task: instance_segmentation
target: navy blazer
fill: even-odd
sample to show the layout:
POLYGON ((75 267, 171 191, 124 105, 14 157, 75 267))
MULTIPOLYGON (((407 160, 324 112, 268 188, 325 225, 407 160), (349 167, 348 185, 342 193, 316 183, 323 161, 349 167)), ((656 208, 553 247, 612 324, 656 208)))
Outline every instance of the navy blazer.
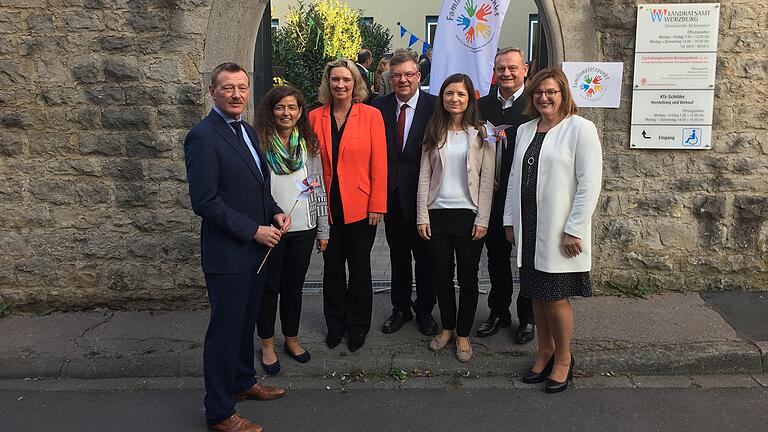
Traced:
MULTIPOLYGON (((268 248, 252 240, 259 226, 272 224, 274 215, 283 212, 275 202, 271 194, 268 169, 263 166, 260 174, 252 155, 246 146, 239 142, 234 131, 217 112, 212 111, 187 134, 184 145, 189 190, 193 211, 202 218, 201 231, 202 270, 207 273, 240 273, 254 269, 260 264, 268 248)), ((266 158, 259 148, 255 130, 246 123, 242 123, 263 164, 266 158)))
POLYGON ((404 148, 400 148, 397 138, 397 101, 395 93, 390 93, 373 100, 372 105, 381 111, 385 126, 387 142, 388 180, 388 206, 392 206, 395 189, 399 188, 400 204, 404 214, 408 221, 415 224, 416 220, 416 197, 425 128, 433 113, 437 98, 429 93, 420 91, 418 100, 413 119, 404 148))

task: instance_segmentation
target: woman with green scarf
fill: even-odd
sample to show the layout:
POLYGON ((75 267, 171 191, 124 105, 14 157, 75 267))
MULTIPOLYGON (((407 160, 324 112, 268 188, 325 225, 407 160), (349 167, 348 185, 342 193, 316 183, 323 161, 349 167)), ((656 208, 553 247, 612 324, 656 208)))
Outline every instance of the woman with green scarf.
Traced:
POLYGON ((284 349, 287 354, 302 364, 310 360, 310 353, 299 344, 298 335, 302 301, 302 290, 306 272, 309 267, 313 244, 321 253, 328 244, 329 229, 324 189, 322 183, 322 167, 318 150, 318 140, 307 119, 305 99, 297 89, 289 86, 278 86, 271 89, 261 101, 256 113, 255 128, 271 174, 271 192, 278 205, 286 210, 291 209, 292 226, 273 249, 266 264, 266 281, 257 322, 257 331, 261 340, 262 366, 267 374, 274 375, 280 371, 280 364, 275 352, 274 343, 275 323, 279 297, 281 326, 285 341, 284 349), (320 185, 312 189, 307 199, 298 199, 300 184, 305 190, 313 181, 320 185))

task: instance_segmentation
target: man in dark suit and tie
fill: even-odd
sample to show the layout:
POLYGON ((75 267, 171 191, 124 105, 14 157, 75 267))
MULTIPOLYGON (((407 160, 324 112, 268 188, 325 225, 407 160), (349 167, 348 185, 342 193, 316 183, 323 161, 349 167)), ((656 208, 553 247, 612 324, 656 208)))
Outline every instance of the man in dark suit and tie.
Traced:
POLYGON ((258 274, 257 269, 268 250, 279 242, 282 233, 290 227, 290 219, 277 205, 271 196, 268 171, 254 129, 240 118, 250 97, 249 78, 243 67, 233 63, 223 63, 213 71, 209 90, 214 104, 213 110, 188 133, 184 143, 185 157, 191 202, 194 212, 201 217, 202 268, 205 276, 211 312, 204 344, 204 367, 206 420, 211 429, 221 431, 258 432, 263 429, 235 412, 235 402, 246 399, 268 400, 282 397, 286 390, 256 383, 254 363, 254 331, 265 274, 258 274))
POLYGON ((419 330, 426 335, 437 335, 437 325, 431 313, 436 301, 436 293, 430 281, 430 268, 428 264, 427 245, 416 233, 416 196, 424 132, 435 106, 436 98, 419 90, 420 74, 416 60, 407 53, 397 53, 390 59, 389 80, 394 92, 374 99, 373 105, 381 111, 384 120, 387 138, 388 183, 387 212, 384 219, 387 239, 390 249, 391 271, 391 299, 393 307, 392 315, 383 323, 383 333, 394 333, 413 317, 411 309, 415 312, 419 330), (417 298, 412 302, 411 297, 413 278, 411 268, 414 261, 417 298))
POLYGON ((365 82, 367 91, 370 93, 372 92, 372 88, 370 80, 371 79, 369 70, 370 70, 373 60, 372 54, 370 50, 364 48, 359 50, 357 57, 356 65, 362 77, 365 82))
MULTIPOLYGON (((494 74, 498 88, 482 98, 478 102, 481 118, 497 126, 505 124, 511 126, 505 130, 507 141, 506 145, 497 145, 496 175, 491 215, 485 242, 488 260, 488 269, 491 285, 488 301, 491 316, 477 329, 478 336, 483 337, 495 334, 500 327, 507 327, 511 325, 510 307, 513 287, 510 257, 512 246, 506 239, 502 222, 507 190, 507 185, 514 156, 515 137, 518 126, 531 119, 523 114, 525 107, 524 82, 528 69, 522 50, 515 48, 500 49, 496 55, 494 63, 494 74)), ((519 323, 514 340, 521 345, 533 340, 535 330, 531 299, 518 295, 516 304, 519 323)))

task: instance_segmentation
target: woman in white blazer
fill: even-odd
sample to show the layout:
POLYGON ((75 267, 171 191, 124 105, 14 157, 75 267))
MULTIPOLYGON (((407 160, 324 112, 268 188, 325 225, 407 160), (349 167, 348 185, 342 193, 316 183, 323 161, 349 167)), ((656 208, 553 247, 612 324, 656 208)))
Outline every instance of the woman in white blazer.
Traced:
POLYGON ((485 141, 485 129, 480 123, 472 82, 466 74, 454 74, 447 78, 440 88, 440 105, 436 107, 425 131, 417 192, 417 228, 420 236, 428 242, 428 251, 433 267, 435 285, 443 329, 430 343, 430 349, 437 351, 443 349, 450 340, 456 337, 456 354, 459 361, 466 362, 472 358, 472 348, 469 337, 477 306, 478 294, 478 270, 483 238, 487 232, 493 189, 495 162, 495 144, 485 141), (453 279, 455 266, 460 290, 458 312, 453 279))
POLYGON ((589 275, 591 264, 591 219, 597 204, 602 182, 602 159, 601 146, 596 128, 592 122, 577 115, 577 108, 572 98, 566 77, 560 69, 548 68, 536 74, 527 85, 528 113, 535 119, 520 126, 517 132, 515 157, 509 181, 503 221, 507 238, 516 248, 517 263, 520 270, 521 294, 532 299, 538 338, 538 351, 533 367, 522 379, 527 383, 546 382, 545 389, 549 394, 565 390, 572 377, 574 361, 569 347, 573 329, 573 312, 568 296, 592 296, 589 275))

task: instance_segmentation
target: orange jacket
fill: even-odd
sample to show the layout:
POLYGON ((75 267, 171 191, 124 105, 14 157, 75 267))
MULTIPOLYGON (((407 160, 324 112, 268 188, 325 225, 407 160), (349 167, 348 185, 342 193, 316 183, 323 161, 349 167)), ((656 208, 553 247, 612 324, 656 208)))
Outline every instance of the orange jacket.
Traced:
MULTIPOLYGON (((353 103, 339 147, 338 170, 338 177, 345 222, 352 223, 368 217, 368 213, 386 213, 387 205, 387 153, 385 128, 379 109, 360 103, 353 103)), ((310 111, 309 121, 319 139, 324 181, 329 192, 333 175, 332 164, 332 117, 329 104, 310 111)))

